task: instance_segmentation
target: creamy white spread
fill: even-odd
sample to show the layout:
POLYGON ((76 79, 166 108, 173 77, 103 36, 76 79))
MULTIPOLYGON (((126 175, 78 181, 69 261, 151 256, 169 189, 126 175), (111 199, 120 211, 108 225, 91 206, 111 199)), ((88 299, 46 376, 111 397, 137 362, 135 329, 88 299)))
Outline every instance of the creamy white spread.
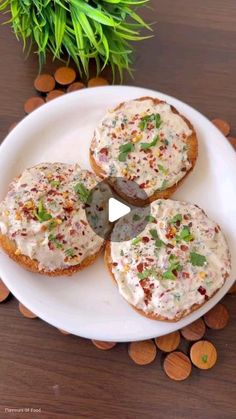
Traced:
MULTIPOLYGON (((201 209, 192 204, 169 200, 157 200, 151 204, 149 221, 144 230, 139 236, 132 240, 123 242, 110 242, 111 249, 112 271, 117 282, 121 295, 131 304, 145 313, 161 316, 171 321, 189 313, 194 304, 202 304, 212 296, 223 284, 230 271, 230 256, 228 246, 219 226, 213 221, 209 219, 201 209)), ((126 221, 134 223, 141 221, 133 212, 119 220, 115 226, 113 232, 125 230, 126 221)))
POLYGON ((147 99, 142 101, 137 100, 133 100, 126 102, 119 108, 115 110, 109 110, 95 131, 94 139, 91 147, 94 159, 107 176, 122 177, 135 181, 145 192, 149 197, 157 191, 163 190, 177 183, 190 169, 192 165, 188 158, 187 144, 186 143, 188 138, 192 133, 187 124, 181 116, 173 112, 170 105, 164 102, 156 104, 151 99, 147 99))
MULTIPOLYGON (((87 257, 97 252, 102 247, 104 240, 95 234, 88 223, 86 217, 85 204, 89 191, 97 184, 98 180, 95 175, 88 171, 82 170, 79 166, 59 163, 43 163, 24 171, 22 175, 11 183, 6 197, 0 205, 0 232, 16 243, 16 254, 22 254, 39 261, 39 269, 51 271, 77 265, 87 257)), ((100 215, 100 220, 106 215, 101 208, 100 215)), ((104 206, 105 204, 105 193, 104 195, 104 206)))

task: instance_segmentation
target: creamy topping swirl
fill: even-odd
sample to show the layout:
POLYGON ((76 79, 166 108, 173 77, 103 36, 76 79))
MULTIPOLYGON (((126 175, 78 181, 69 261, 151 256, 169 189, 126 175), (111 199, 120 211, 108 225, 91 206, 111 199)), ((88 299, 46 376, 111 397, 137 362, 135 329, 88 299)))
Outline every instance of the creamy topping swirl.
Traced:
POLYGON ((181 116, 173 112, 170 105, 164 102, 156 103, 151 99, 141 100, 133 100, 126 102, 120 107, 107 113, 95 131, 95 134, 91 149, 96 163, 100 166, 107 176, 124 177, 130 180, 134 180, 145 191, 148 196, 152 195, 157 191, 163 190, 177 183, 190 169, 192 165, 188 158, 187 146, 186 143, 187 139, 192 133, 187 124, 181 116))
MULTIPOLYGON (((131 304, 145 313, 161 316, 170 320, 177 319, 189 313, 194 304, 202 304, 212 296, 223 284, 230 271, 230 256, 227 244, 219 226, 207 217, 203 210, 192 204, 169 200, 157 200, 151 204, 149 222, 142 233, 133 240, 122 242, 111 242, 111 252, 112 270, 118 285, 121 295, 131 304)), ((140 218, 132 213, 118 221, 113 231, 123 231, 127 222, 140 222, 140 218)))
MULTIPOLYGON (((90 190, 97 184, 98 180, 95 175, 88 171, 82 170, 79 166, 59 163, 42 163, 23 172, 21 176, 12 182, 6 197, 0 205, 0 232, 15 242, 17 247, 16 253, 25 255, 39 262, 39 269, 53 270, 66 268, 78 264, 88 256, 93 255, 102 247, 104 240, 95 234, 86 220, 85 205, 90 190)), ((100 218, 105 217, 104 211, 100 210, 100 218)), ((106 198, 104 192, 104 204, 106 198)))

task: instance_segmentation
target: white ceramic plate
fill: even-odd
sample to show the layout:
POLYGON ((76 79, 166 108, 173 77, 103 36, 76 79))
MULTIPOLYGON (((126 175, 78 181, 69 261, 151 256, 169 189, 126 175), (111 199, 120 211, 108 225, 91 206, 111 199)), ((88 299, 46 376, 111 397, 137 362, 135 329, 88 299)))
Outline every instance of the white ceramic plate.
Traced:
POLYGON ((201 308, 177 323, 168 323, 149 320, 139 315, 123 300, 105 268, 102 257, 92 266, 71 277, 50 278, 28 272, 9 259, 6 255, 0 253, 0 275, 15 297, 42 319, 55 326, 77 335, 89 338, 108 341, 128 341, 146 339, 169 333, 192 322, 201 316, 218 302, 232 285, 236 275, 236 184, 236 154, 233 149, 214 125, 196 110, 176 99, 155 91, 133 87, 110 86, 88 89, 66 95, 45 105, 28 116, 9 134, 0 148, 0 171, 1 175, 0 200, 5 196, 9 182, 26 168, 44 161, 54 162, 58 161, 71 163, 78 162, 83 168, 89 168, 88 151, 94 128, 107 109, 116 105, 122 101, 148 95, 166 100, 172 104, 192 122, 196 129, 199 140, 199 157, 195 168, 175 194, 174 198, 192 202, 202 207, 208 215, 221 225, 226 236, 231 250, 233 266, 232 274, 223 287, 214 297, 201 308))

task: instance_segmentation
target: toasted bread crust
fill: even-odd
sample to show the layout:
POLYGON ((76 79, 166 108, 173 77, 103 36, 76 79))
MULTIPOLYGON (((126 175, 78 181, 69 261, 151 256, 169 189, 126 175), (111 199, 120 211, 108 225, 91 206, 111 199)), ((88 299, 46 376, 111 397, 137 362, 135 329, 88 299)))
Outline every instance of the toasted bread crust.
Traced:
POLYGON ((38 261, 22 254, 18 255, 16 253, 16 247, 15 242, 11 240, 5 235, 0 235, 0 245, 3 250, 9 257, 29 271, 36 273, 49 276, 56 276, 67 275, 69 276, 85 268, 94 263, 103 250, 103 245, 99 251, 92 255, 87 257, 79 264, 62 269, 57 269, 53 271, 49 271, 45 269, 39 269, 39 265, 38 261))
MULTIPOLYGON (((171 105, 171 108, 173 112, 181 116, 188 126, 192 131, 192 134, 186 140, 188 158, 192 165, 190 169, 186 172, 182 179, 175 184, 168 188, 162 191, 158 191, 148 198, 144 200, 139 198, 134 199, 126 196, 122 191, 115 183, 111 183, 109 178, 108 182, 118 195, 124 199, 130 204, 137 206, 142 206, 150 203, 158 199, 166 199, 170 197, 182 183, 186 177, 191 171, 194 167, 197 159, 198 153, 198 145, 197 136, 194 128, 187 118, 182 115, 171 105)), ((92 168, 97 175, 105 180, 106 180, 107 175, 96 162, 93 155, 93 150, 95 146, 95 136, 94 136, 91 143, 90 150, 90 163, 92 168)), ((148 100, 152 100, 154 104, 165 103, 165 102, 158 99, 146 96, 135 100, 141 101, 148 100)), ((117 110, 123 106, 124 102, 117 106, 114 110, 117 110)))
MULTIPOLYGON (((172 319, 167 318, 163 316, 152 313, 147 314, 142 310, 137 308, 131 304, 130 304, 133 309, 140 314, 150 319, 155 320, 169 322, 176 322, 190 314, 198 309, 206 303, 204 302, 201 304, 193 304, 188 310, 184 310, 181 314, 181 315, 177 317, 177 316, 172 319)), ((114 275, 112 271, 112 264, 111 253, 110 242, 107 242, 105 248, 104 260, 107 267, 111 275, 113 281, 117 286, 117 283, 114 275)), ((212 298, 217 292, 220 288, 218 288, 210 298, 212 298)), ((225 275, 224 279, 224 283, 228 276, 228 275, 225 275)))

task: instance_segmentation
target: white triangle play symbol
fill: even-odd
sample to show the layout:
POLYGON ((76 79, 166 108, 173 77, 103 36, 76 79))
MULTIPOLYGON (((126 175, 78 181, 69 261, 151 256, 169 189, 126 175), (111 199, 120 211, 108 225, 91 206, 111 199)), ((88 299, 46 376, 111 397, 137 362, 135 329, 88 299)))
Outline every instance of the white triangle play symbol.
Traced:
POLYGON ((110 198, 109 201, 108 205, 109 215, 109 221, 112 222, 113 222, 127 214, 131 211, 130 207, 126 205, 114 198, 110 198))

